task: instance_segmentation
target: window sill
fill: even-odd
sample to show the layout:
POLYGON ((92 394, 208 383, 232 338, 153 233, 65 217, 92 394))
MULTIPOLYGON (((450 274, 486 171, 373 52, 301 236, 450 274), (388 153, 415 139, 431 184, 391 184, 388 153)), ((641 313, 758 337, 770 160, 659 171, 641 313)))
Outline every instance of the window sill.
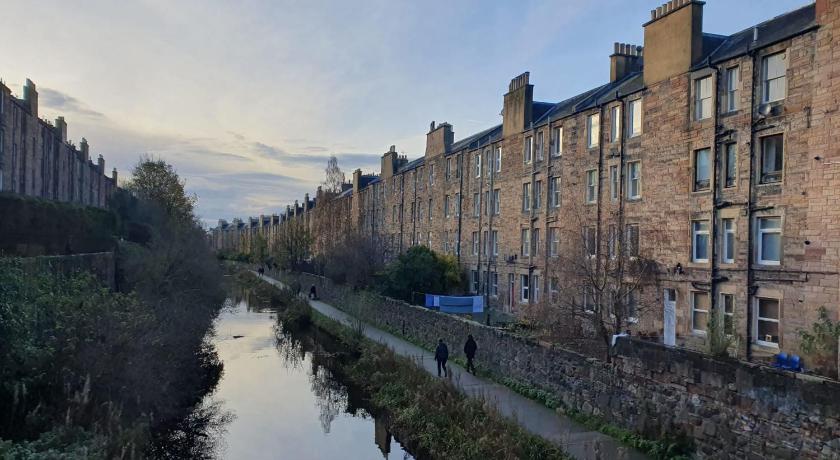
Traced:
POLYGON ((642 200, 641 196, 636 196, 638 197, 630 197, 625 200, 628 202, 638 202, 642 200))
POLYGON ((702 330, 692 330, 692 335, 693 335, 697 337, 701 337, 703 338, 707 337, 707 332, 702 330))
POLYGON ((766 351, 776 351, 780 349, 779 344, 771 342, 765 342, 760 340, 756 340, 751 346, 755 349, 766 351))

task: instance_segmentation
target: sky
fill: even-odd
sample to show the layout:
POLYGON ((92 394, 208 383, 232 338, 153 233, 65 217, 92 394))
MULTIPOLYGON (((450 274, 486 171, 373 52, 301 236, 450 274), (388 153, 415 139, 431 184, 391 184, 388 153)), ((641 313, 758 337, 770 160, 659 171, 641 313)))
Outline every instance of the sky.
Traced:
MULTIPOLYGON (((92 155, 103 154, 107 171, 114 167, 126 178, 142 154, 161 158, 172 164, 198 197, 197 214, 210 226, 219 219, 277 213, 321 184, 328 156, 335 155, 348 180, 357 167, 368 173, 378 173, 381 154, 392 145, 412 159, 422 155, 429 123, 447 121, 454 126, 456 140, 501 122, 502 97, 511 78, 529 70, 535 100, 556 102, 605 83, 609 77, 609 58, 615 42, 643 44, 643 25, 659 2, 648 0, 531 0, 519 1, 455 0, 437 3, 402 0, 321 1, 245 0, 236 2, 178 0, 119 1, 5 1, 0 16, 0 77, 18 96, 27 77, 38 86, 41 117, 66 117, 69 138, 77 143, 83 136, 90 142, 92 155)), ((809 0, 707 0, 704 9, 704 32, 730 34, 806 4, 809 0)))

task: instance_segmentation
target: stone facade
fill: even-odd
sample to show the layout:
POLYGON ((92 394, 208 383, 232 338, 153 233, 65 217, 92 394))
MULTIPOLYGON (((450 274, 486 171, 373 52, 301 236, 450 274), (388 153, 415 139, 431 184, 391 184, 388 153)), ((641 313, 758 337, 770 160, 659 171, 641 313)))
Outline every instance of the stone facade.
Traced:
MULTIPOLYGON (((387 298, 376 298, 364 303, 363 307, 351 309, 352 314, 373 325, 397 333, 432 350, 440 337, 448 344, 452 355, 462 357, 461 346, 468 334, 473 335, 478 345, 477 362, 497 376, 508 377, 550 392, 567 408, 593 415, 652 438, 686 436, 694 441, 698 458, 737 459, 839 458, 840 454, 840 383, 735 360, 715 360, 696 352, 639 340, 619 339, 612 351, 612 362, 608 363, 555 346, 550 346, 452 315, 440 313, 387 298)), ((325 278, 307 274, 290 275, 304 286, 317 285, 320 298, 342 308, 356 303, 346 301, 356 293, 346 287, 336 286, 325 278)))
POLYGON ((105 207, 108 199, 117 188, 117 171, 113 170, 111 177, 105 176, 105 163, 101 154, 94 164, 87 141, 83 138, 78 147, 69 143, 67 139, 67 124, 62 116, 57 118, 54 124, 38 117, 38 93, 34 83, 28 79, 23 89, 23 99, 16 98, 8 87, 0 82, 0 191, 90 206, 105 207))
MULTIPOLYGON (((836 320, 840 301, 840 234, 835 229, 840 213, 832 201, 840 189, 840 138, 838 48, 840 0, 822 0, 727 37, 702 32, 702 1, 676 0, 652 10, 643 47, 617 43, 610 58, 611 82, 557 103, 534 102, 528 72, 513 79, 503 99, 503 123, 455 142, 452 125, 431 123, 424 156, 411 162, 392 148, 383 155, 379 176, 354 174, 354 183, 335 196, 319 192, 314 202, 280 216, 280 226, 290 218, 303 218, 318 240, 335 243, 334 232, 327 237, 320 229, 341 233, 353 229, 378 237, 393 256, 418 243, 456 256, 470 278, 470 290, 485 295, 492 309, 518 315, 555 302, 563 271, 556 255, 578 252, 581 221, 603 236, 617 223, 619 236, 637 228, 639 251, 650 254, 659 267, 656 284, 644 290, 641 301, 650 307, 631 329, 640 334, 663 338, 669 300, 675 303, 676 345, 704 349, 709 315, 720 314, 734 340, 732 354, 748 360, 767 359, 779 351, 800 352, 798 330, 810 328, 822 306, 836 320)), ((219 248, 240 247, 246 233, 225 223, 211 233, 219 248)), ((606 253, 605 238, 597 237, 598 254, 606 253)))

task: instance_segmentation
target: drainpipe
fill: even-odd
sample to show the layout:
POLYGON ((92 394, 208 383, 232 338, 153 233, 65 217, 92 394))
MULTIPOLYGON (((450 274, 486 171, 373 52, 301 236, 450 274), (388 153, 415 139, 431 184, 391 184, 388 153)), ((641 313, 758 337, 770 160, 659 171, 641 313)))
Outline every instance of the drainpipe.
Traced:
POLYGON ((746 346, 745 353, 747 362, 752 360, 753 322, 753 291, 754 275, 752 267, 752 262, 754 257, 753 224, 754 181, 755 171, 754 145, 755 131, 755 101, 757 66, 757 53, 756 49, 750 49, 749 54, 751 58, 751 86, 750 119, 749 158, 748 196, 746 205, 748 230, 747 235, 747 243, 748 255, 746 263, 747 277, 747 303, 746 346))
MULTIPOLYGON (((476 271, 479 273, 479 283, 477 293, 482 293, 480 276, 481 270, 482 242, 481 234, 482 236, 483 214, 480 206, 479 205, 479 218, 477 235, 476 236, 478 245, 476 271)), ((479 169, 479 203, 484 205, 486 210, 489 203, 485 202, 483 196, 483 192, 484 178, 481 174, 484 166, 482 163, 479 169)), ((483 158, 480 148, 478 151, 478 157, 483 158)))
MULTIPOLYGON (((718 215, 720 160, 720 154, 718 146, 719 108, 720 70, 718 66, 711 66, 709 57, 706 64, 714 70, 715 82, 714 86, 715 98, 713 121, 713 141, 711 146, 712 152, 711 156, 713 164, 711 173, 712 183, 712 207, 710 227, 711 242, 710 255, 711 270, 710 271, 710 314, 717 315, 719 320, 724 317, 717 309, 717 291, 716 291, 719 267, 718 254, 718 245, 720 241, 718 231, 718 215)), ((718 321, 719 327, 723 327, 722 322, 718 321)))
POLYGON ((495 205, 494 196, 494 181, 496 169, 495 158, 495 153, 492 144, 490 144, 489 157, 490 155, 489 168, 489 188, 487 204, 488 208, 488 241, 485 243, 488 247, 488 252, 486 265, 485 286, 485 306, 487 309, 487 319, 488 325, 490 318, 489 309, 490 287, 490 280, 489 278, 491 266, 491 260, 495 261, 493 251, 492 242, 497 242, 492 239, 493 225, 493 220, 495 205))
MULTIPOLYGON (((618 218, 618 223, 614 237, 617 240, 616 251, 625 251, 625 211, 626 157, 625 153, 626 137, 626 127, 624 122, 626 119, 626 99, 621 99, 621 115, 622 119, 619 127, 620 132, 619 167, 618 175, 619 179, 618 188, 618 199, 619 203, 618 218)), ((616 99, 619 99, 619 94, 616 90, 616 99)), ((619 322, 617 326, 625 326, 619 322)), ((617 252, 616 257, 622 257, 617 252)), ((621 319, 626 322, 627 317, 621 319)), ((621 330, 617 330, 616 333, 621 333, 621 330)), ((611 180, 608 176, 607 181, 611 180)), ((622 262, 622 267, 625 263, 626 262, 622 262)), ((622 272, 619 276, 623 276, 622 272)))
MULTIPOLYGON (((602 267, 600 254, 602 254, 600 244, 602 233, 602 197, 603 189, 601 181, 604 160, 603 156, 604 152, 604 105, 602 103, 598 105, 599 113, 598 165, 597 174, 596 220, 595 241, 596 246, 595 250, 596 268, 596 275, 600 275, 600 271, 602 267)), ((599 289, 597 296, 597 306, 602 306, 601 293, 599 289)), ((599 311, 598 314, 603 314, 603 311, 599 311)))
MULTIPOLYGON (((460 212, 458 218, 458 224, 455 244, 456 256, 459 266, 461 261, 461 242, 462 234, 461 236, 462 228, 462 212, 460 212)), ((459 176, 459 196, 463 199, 463 183, 464 179, 463 162, 463 153, 459 156, 456 156, 456 171, 460 171, 459 176)), ((430 191, 430 197, 431 195, 431 189, 430 191)))

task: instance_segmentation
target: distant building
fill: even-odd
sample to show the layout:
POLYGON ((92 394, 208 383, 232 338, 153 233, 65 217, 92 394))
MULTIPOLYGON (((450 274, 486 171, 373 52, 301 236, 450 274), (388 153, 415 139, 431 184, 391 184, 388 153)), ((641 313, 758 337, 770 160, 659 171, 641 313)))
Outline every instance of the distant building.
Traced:
POLYGON ((91 159, 88 142, 83 138, 77 147, 67 141, 67 124, 63 117, 58 117, 54 123, 39 118, 37 89, 33 81, 27 80, 24 86, 22 99, 15 98, 8 87, 0 82, 0 191, 91 206, 105 207, 108 199, 117 187, 117 172, 115 168, 110 177, 105 175, 105 162, 101 154, 95 162, 91 159))

